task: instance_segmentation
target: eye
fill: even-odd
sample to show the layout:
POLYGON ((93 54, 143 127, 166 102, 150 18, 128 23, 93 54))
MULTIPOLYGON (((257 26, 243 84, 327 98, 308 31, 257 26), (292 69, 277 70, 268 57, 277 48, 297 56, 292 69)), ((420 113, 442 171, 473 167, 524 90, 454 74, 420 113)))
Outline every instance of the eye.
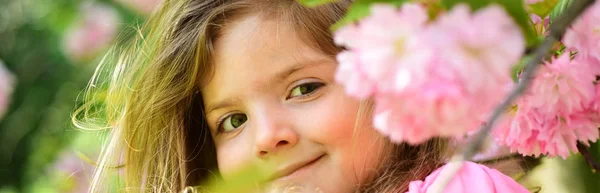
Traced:
POLYGON ((287 98, 288 99, 296 97, 306 96, 309 95, 321 87, 325 85, 325 84, 317 82, 312 82, 310 83, 305 83, 297 86, 293 88, 287 98))
POLYGON ((221 121, 219 121, 218 126, 218 130, 225 133, 233 131, 237 129, 244 124, 247 120, 247 116, 245 114, 241 114, 240 113, 236 114, 230 115, 226 117, 221 121))

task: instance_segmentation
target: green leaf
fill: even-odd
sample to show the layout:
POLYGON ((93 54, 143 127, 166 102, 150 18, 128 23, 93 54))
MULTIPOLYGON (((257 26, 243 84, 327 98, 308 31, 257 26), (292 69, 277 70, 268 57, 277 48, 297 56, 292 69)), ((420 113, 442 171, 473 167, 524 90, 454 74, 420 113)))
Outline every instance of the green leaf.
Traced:
POLYGON ((533 46, 539 43, 537 36, 533 28, 530 24, 530 18, 524 7, 524 4, 522 0, 496 0, 495 2, 503 6, 506 10, 513 18, 517 24, 521 27, 523 33, 526 39, 528 46, 533 46))
MULTIPOLYGON (((246 166, 241 168, 236 172, 229 177, 226 184, 222 181, 214 178, 207 182, 200 182, 204 183, 199 192, 209 192, 214 193, 251 192, 251 190, 256 190, 257 186, 261 184, 262 179, 267 179, 267 174, 256 165, 252 165, 250 166, 246 166)), ((268 170, 274 170, 274 166, 268 165, 268 170)))
POLYGON ((310 7, 314 7, 329 3, 335 2, 339 0, 298 0, 298 2, 299 2, 305 6, 310 7))
POLYGON ((339 28, 343 26, 348 24, 353 23, 369 15, 370 15, 370 9, 371 5, 378 3, 385 3, 393 5, 399 7, 408 0, 355 0, 352 4, 348 9, 347 13, 342 19, 332 26, 332 32, 339 28))
POLYGON ((558 0, 544 0, 537 3, 527 5, 526 8, 529 13, 533 13, 541 17, 541 18, 545 18, 553 9, 557 4, 560 1, 558 0))
POLYGON ((572 2, 572 0, 559 0, 558 2, 552 10, 549 15, 551 23, 555 21, 568 7, 572 2))
POLYGON ((514 66, 513 67, 511 73, 512 80, 516 83, 518 82, 518 77, 519 75, 524 69, 527 64, 528 61, 532 59, 532 57, 528 55, 529 56, 524 56, 519 63, 514 66))
POLYGON ((449 10, 456 5, 461 3, 468 4, 471 8, 473 10, 477 10, 486 6, 492 3, 494 1, 492 0, 442 0, 441 3, 445 8, 449 10))
POLYGON ((521 28, 527 42, 527 46, 532 46, 538 43, 536 35, 533 29, 530 25, 529 16, 525 9, 523 0, 442 0, 441 4, 449 10, 454 6, 460 3, 464 3, 470 6, 473 11, 486 7, 492 3, 496 3, 505 8, 507 12, 521 28))

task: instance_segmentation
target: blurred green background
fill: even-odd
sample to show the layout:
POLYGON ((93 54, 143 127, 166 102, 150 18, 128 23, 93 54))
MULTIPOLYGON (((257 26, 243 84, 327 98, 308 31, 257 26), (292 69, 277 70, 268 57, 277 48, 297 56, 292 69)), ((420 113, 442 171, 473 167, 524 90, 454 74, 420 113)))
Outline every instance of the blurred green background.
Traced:
MULTIPOLYGON (((94 166, 93 161, 99 152, 105 133, 101 132, 81 131, 74 128, 70 121, 70 114, 79 103, 78 96, 87 84, 98 62, 114 40, 139 26, 149 14, 159 0, 0 0, 0 193, 27 192, 86 192, 91 179, 94 166)), ((545 193, 564 192, 587 193, 600 192, 600 175, 593 173, 578 154, 566 160, 559 159, 543 159, 541 165, 530 171, 524 181, 530 186, 540 186, 545 193)), ((597 144, 592 149, 596 157, 600 157, 600 150, 597 144)))
POLYGON ((131 31, 142 23, 159 0, 0 0, 0 62, 0 123, 0 192, 86 192, 94 166, 88 158, 94 160, 100 149, 104 136, 102 132, 86 132, 75 129, 70 122, 70 114, 79 103, 78 96, 87 84, 98 62, 117 37, 122 37, 125 31, 131 31))

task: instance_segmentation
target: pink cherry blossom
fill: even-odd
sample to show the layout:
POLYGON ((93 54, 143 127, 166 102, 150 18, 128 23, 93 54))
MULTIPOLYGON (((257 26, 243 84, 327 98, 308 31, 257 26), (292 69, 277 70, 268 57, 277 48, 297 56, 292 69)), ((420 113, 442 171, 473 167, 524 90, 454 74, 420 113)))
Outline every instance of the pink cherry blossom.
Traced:
POLYGON ((539 16, 535 14, 531 13, 530 16, 530 18, 533 24, 534 24, 533 26, 538 36, 544 36, 548 34, 547 30, 550 23, 550 19, 549 16, 547 16, 543 19, 539 16))
POLYGON ((375 85, 373 81, 369 81, 365 74, 360 70, 360 66, 356 59, 356 55, 351 52, 343 51, 337 55, 337 60, 339 63, 335 76, 336 81, 343 83, 345 87, 346 92, 351 95, 360 98, 365 98, 369 96, 373 93, 375 85))
POLYGON ((592 66, 585 62, 577 60, 571 61, 568 53, 566 53, 541 67, 531 87, 532 94, 539 95, 533 100, 529 101, 530 105, 538 109, 543 113, 555 113, 564 116, 577 112, 583 111, 589 104, 595 94, 595 90, 593 82, 596 77, 595 73, 600 66, 592 66))
MULTIPOLYGON (((444 189, 443 193, 523 193, 530 193, 527 189, 508 176, 505 175, 497 170, 489 168, 485 166, 471 162, 465 162, 458 172, 444 189)), ((428 189, 438 177, 443 169, 449 165, 445 165, 435 171, 431 174, 423 181, 414 181, 409 184, 409 190, 405 193, 426 193, 428 189)))
POLYGON ((523 154, 536 156, 540 155, 561 156, 565 158, 572 152, 577 152, 576 143, 580 141, 586 144, 590 141, 596 141, 599 136, 598 129, 600 125, 600 116, 593 106, 596 93, 594 82, 598 66, 589 65, 586 61, 576 60, 570 61, 570 53, 566 53, 551 62, 541 66, 535 76, 530 89, 516 103, 516 109, 512 113, 512 119, 508 125, 503 125, 494 130, 493 134, 498 142, 511 148, 511 151, 523 154))
POLYGON ((390 94, 376 96, 374 123, 375 128, 384 134, 388 135, 392 141, 399 142, 407 142, 411 144, 418 144, 436 136, 452 136, 457 137, 465 133, 467 130, 476 128, 480 123, 477 119, 479 115, 476 114, 472 104, 468 104, 471 98, 456 84, 450 82, 432 81, 433 82, 418 89, 412 89, 397 95, 390 94), (466 117, 469 117, 473 121, 465 121, 466 117))
POLYGON ((119 27, 120 19, 116 11, 112 8, 108 6, 100 4, 93 4, 83 8, 83 17, 80 23, 70 30, 67 33, 65 37, 65 50, 67 55, 73 59, 78 60, 86 59, 92 57, 100 51, 109 46, 117 34, 119 27))
POLYGON ((436 32, 431 36, 435 41, 435 47, 439 48, 440 66, 436 69, 442 69, 446 71, 439 70, 440 75, 454 79, 476 98, 473 99, 483 112, 487 112, 499 102, 504 96, 502 92, 507 84, 511 83, 510 73, 511 67, 519 61, 524 51, 525 45, 524 39, 519 28, 500 6, 490 6, 471 15, 468 6, 458 5, 447 15, 441 16, 432 28, 436 32))
POLYGON ((563 38, 563 42, 567 48, 573 51, 577 51, 578 53, 584 57, 592 57, 599 61, 600 59, 600 3, 596 2, 586 10, 581 17, 577 19, 575 23, 567 30, 563 38))
POLYGON ((511 68, 521 57, 525 44, 519 28, 500 6, 491 6, 472 14, 466 5, 458 5, 446 15, 440 15, 437 21, 427 23, 427 12, 420 5, 406 4, 398 10, 390 6, 378 5, 373 7, 372 14, 356 25, 347 26, 336 32, 335 41, 349 49, 338 55, 339 68, 336 74, 336 80, 345 86, 347 93, 361 99, 371 97, 375 99, 374 125, 376 129, 390 137, 393 141, 417 144, 437 136, 462 136, 467 132, 478 128, 486 114, 502 99, 505 86, 511 82, 510 73, 511 68))
POLYGON ((0 122, 6 113, 10 104, 11 95, 14 89, 15 79, 16 79, 14 75, 7 70, 2 61, 0 61, 0 122))
MULTIPOLYGON (((336 43, 350 48, 350 52, 345 52, 343 59, 354 58, 350 61, 358 63, 357 66, 353 64, 344 64, 347 60, 339 61, 341 66, 356 66, 354 74, 360 74, 365 80, 371 82, 379 92, 389 92, 395 88, 407 86, 408 81, 399 79, 395 75, 397 71, 413 66, 417 67, 421 65, 421 61, 424 57, 418 51, 421 45, 418 34, 423 33, 424 25, 428 18, 426 10, 418 5, 406 4, 399 11, 390 5, 374 5, 372 8, 372 15, 362 20, 358 26, 350 25, 340 29, 336 34, 335 39, 336 43)), ((352 75, 342 75, 352 71, 338 71, 338 77, 346 77, 352 75)), ((345 88, 351 88, 355 85, 349 85, 345 88)), ((341 82, 346 82, 346 80, 341 80, 337 79, 341 82)))
POLYGON ((451 65, 448 69, 454 70, 455 76, 462 81, 471 92, 484 88, 498 89, 511 82, 509 72, 513 65, 519 61, 524 51, 525 45, 524 39, 519 28, 506 13, 503 8, 496 6, 490 6, 471 15, 467 6, 459 5, 454 8, 448 15, 441 16, 433 27, 437 36, 433 36, 437 45, 434 45, 442 50, 440 55, 444 65, 451 65))
POLYGON ((533 24, 537 24, 541 23, 542 20, 541 17, 535 14, 529 14, 531 20, 533 24))

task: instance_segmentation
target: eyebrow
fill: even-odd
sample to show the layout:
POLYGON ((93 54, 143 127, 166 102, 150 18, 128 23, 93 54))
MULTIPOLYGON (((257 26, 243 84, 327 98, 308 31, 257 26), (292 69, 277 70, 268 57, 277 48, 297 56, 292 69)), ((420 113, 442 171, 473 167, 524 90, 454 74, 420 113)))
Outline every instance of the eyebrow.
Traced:
MULTIPOLYGON (((281 82, 294 73, 302 69, 313 67, 329 63, 334 61, 322 59, 320 60, 306 60, 295 64, 279 72, 275 73, 275 77, 267 82, 281 82)), ((207 115, 211 112, 215 110, 227 107, 239 102, 242 100, 239 96, 233 96, 220 101, 220 102, 207 105, 207 109, 206 113, 207 115)))
POLYGON ((207 106, 208 111, 205 111, 208 113, 206 113, 207 115, 211 112, 218 109, 224 108, 228 106, 232 106, 233 104, 238 103, 241 101, 241 98, 237 96, 233 96, 235 97, 226 98, 226 99, 221 101, 218 103, 212 104, 207 106))

